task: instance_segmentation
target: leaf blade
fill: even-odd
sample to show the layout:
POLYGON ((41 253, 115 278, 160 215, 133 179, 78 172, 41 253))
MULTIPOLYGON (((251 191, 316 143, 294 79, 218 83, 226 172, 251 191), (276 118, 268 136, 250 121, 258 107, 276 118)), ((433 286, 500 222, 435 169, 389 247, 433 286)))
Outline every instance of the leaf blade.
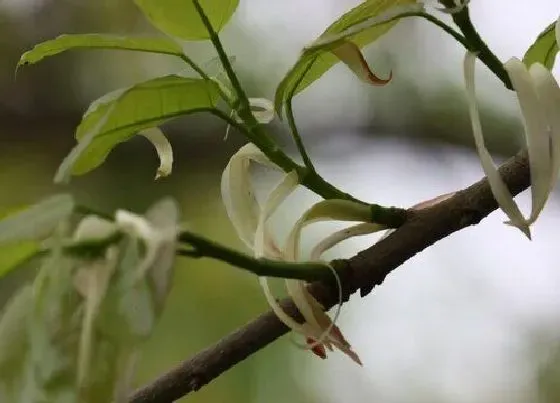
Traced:
POLYGON ((78 144, 73 151, 77 150, 73 160, 60 169, 57 178, 60 182, 68 172, 78 175, 86 173, 100 165, 115 146, 126 141, 142 130, 160 125, 174 118, 188 114, 214 109, 220 96, 218 85, 212 81, 175 75, 167 75, 143 82, 123 90, 117 90, 95 101, 85 114, 76 132, 78 144), (80 146, 82 141, 88 141, 88 144, 80 146))
MULTIPOLYGON (((310 50, 304 50, 300 57, 284 77, 277 88, 275 96, 275 106, 278 116, 282 115, 283 103, 289 98, 290 94, 296 95, 309 86, 341 60, 328 49, 314 49, 310 50)), ((354 25, 379 15, 394 7, 416 3, 416 0, 367 0, 349 11, 327 28, 319 38, 343 32, 354 25)), ((376 40, 389 31, 398 21, 392 21, 387 23, 369 28, 347 38, 348 41, 353 43, 360 49, 376 40)))
MULTIPOLYGON (((194 6, 190 0, 135 0, 136 4, 151 23, 158 29, 168 35, 185 40, 204 40, 210 37, 194 6)), ((232 16, 237 8, 240 0, 199 0, 200 3, 216 32, 218 32, 225 26, 232 16)))
POLYGON ((556 21, 545 28, 539 35, 535 41, 526 52, 523 58, 523 63, 528 67, 535 63, 540 63, 550 70, 554 67, 556 57, 559 50, 559 46, 556 40, 555 33, 555 29, 556 21))
POLYGON ((18 68, 24 65, 35 64, 47 57, 53 56, 69 50, 82 49, 110 49, 164 54, 179 57, 183 57, 183 53, 181 47, 176 43, 171 40, 165 38, 149 37, 129 37, 105 34, 64 34, 53 39, 40 43, 24 53, 20 58, 17 67, 18 68))
POLYGON ((7 214, 0 222, 0 243, 8 243, 35 240, 40 240, 48 236, 56 227, 59 223, 70 216, 74 209, 75 205, 72 196, 67 194, 59 194, 47 198, 29 207, 11 214, 7 214))

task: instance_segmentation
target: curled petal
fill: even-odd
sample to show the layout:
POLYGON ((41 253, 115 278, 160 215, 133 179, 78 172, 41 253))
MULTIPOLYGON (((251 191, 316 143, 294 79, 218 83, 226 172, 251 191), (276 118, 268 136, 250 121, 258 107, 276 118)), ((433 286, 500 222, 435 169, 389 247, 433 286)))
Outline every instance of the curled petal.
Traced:
POLYGON ((256 258, 264 257, 278 259, 282 259, 282 253, 271 236, 266 225, 267 220, 272 216, 279 206, 297 187, 299 178, 296 170, 284 175, 281 181, 271 192, 268 196, 261 211, 255 235, 254 253, 256 258))
POLYGON ((331 52, 350 68, 356 75, 360 79, 365 82, 375 86, 383 86, 389 83, 392 78, 392 71, 387 79, 383 79, 379 77, 371 70, 360 49, 355 43, 348 41, 342 41, 342 43, 331 50, 331 52))
POLYGON ((222 197, 228 216, 234 227, 239 237, 250 250, 254 247, 255 239, 255 234, 257 229, 260 212, 260 208, 257 201, 251 184, 250 171, 250 162, 255 161, 265 165, 275 167, 275 166, 254 144, 250 143, 241 148, 238 152, 231 157, 222 175, 221 184, 221 191, 222 197))
MULTIPOLYGON (((314 299, 306 289, 306 285, 304 281, 291 279, 286 279, 286 287, 289 295, 293 299, 294 303, 302 315, 306 323, 307 323, 312 327, 316 329, 315 333, 320 334, 322 333, 324 329, 319 323, 314 313, 310 300, 314 299)), ((319 311, 326 316, 322 310, 319 311)))
POLYGON ((490 185, 493 194, 500 207, 510 219, 510 224, 520 229, 526 236, 530 238, 530 230, 517 205, 494 164, 491 156, 485 146, 478 108, 476 100, 475 87, 475 70, 476 54, 467 51, 464 61, 464 75, 467 91, 467 99, 475 143, 483 169, 490 185))
POLYGON ((249 100, 253 115, 258 122, 262 124, 268 124, 273 120, 275 115, 275 111, 273 102, 267 99, 263 98, 250 98, 249 100))
MULTIPOLYGON (((504 66, 512 82, 513 87, 516 92, 523 117, 530 165, 532 201, 532 211, 527 223, 529 225, 535 221, 543 208, 550 192, 550 178, 551 174, 550 153, 550 143, 545 112, 542 107, 533 82, 533 78, 522 61, 512 57, 504 66)), ((531 70, 540 77, 543 72, 534 64, 531 70)))
POLYGON ((149 140, 155 148, 158 156, 160 160, 160 164, 157 170, 155 178, 156 180, 162 177, 168 176, 172 172, 173 158, 173 151, 170 143, 163 133, 159 128, 154 127, 142 131, 139 133, 149 140))
MULTIPOLYGON (((273 102, 265 98, 249 98, 249 102, 252 114, 259 124, 268 124, 274 119, 275 115, 275 111, 273 102)), ((238 115, 235 110, 232 110, 231 114, 232 114, 237 122, 241 124, 242 120, 238 115)), ((230 126, 228 124, 228 132, 230 126)))
POLYGON ((325 200, 315 204, 303 214, 295 224, 288 236, 284 249, 284 254, 287 260, 296 261, 299 259, 299 248, 301 233, 304 227, 316 222, 332 220, 347 221, 358 221, 365 222, 369 221, 371 214, 370 207, 360 203, 344 200, 325 200))
POLYGON ((301 334, 306 334, 304 326, 296 321, 290 316, 286 313, 274 297, 271 291, 266 277, 259 277, 259 282, 262 288, 268 303, 271 308, 281 322, 285 324, 288 328, 301 334))
POLYGON ((550 158, 551 169, 550 176, 550 192, 557 182, 560 168, 560 86, 549 70, 540 64, 533 64, 530 69, 530 73, 534 83, 541 105, 543 112, 549 125, 548 129, 550 134, 550 143, 551 147, 550 158))
POLYGON ((159 249, 164 241, 161 233, 153 227, 149 221, 142 216, 123 210, 118 210, 115 215, 115 220, 120 229, 142 240, 145 245, 145 253, 143 259, 136 269, 138 277, 141 278, 150 268, 157 257, 159 249))
POLYGON ((323 253, 347 239, 358 236, 374 233, 386 229, 386 227, 380 224, 372 223, 362 223, 355 225, 336 232, 325 238, 312 249, 310 258, 312 261, 319 260, 323 253))

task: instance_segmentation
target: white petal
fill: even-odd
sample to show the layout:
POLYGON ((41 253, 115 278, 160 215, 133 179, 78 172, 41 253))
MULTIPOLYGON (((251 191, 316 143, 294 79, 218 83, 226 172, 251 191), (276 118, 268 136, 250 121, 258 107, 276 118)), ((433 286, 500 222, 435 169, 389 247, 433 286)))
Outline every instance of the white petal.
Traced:
MULTIPOLYGON (((532 77, 523 62, 515 58, 511 59, 503 65, 508 73, 517 96, 523 117, 529 158, 531 179, 532 209, 528 224, 532 224, 541 212, 548 197, 550 189, 551 166, 550 155, 550 143, 546 121, 546 116, 539 100, 532 77)), ((536 66, 531 70, 537 74, 541 73, 536 66)))
POLYGON ((526 222, 507 187, 503 181, 493 162, 492 158, 486 148, 484 142, 478 107, 476 102, 475 87, 475 70, 476 54, 467 51, 464 61, 464 75, 467 92, 467 98, 469 110, 475 143, 483 169, 486 175, 493 194, 500 207, 510 219, 512 225, 518 228, 530 238, 530 231, 526 222))
POLYGON ((155 178, 156 180, 162 177, 168 176, 172 172, 173 158, 173 151, 170 143, 163 133, 159 128, 152 128, 141 131, 140 134, 149 140, 155 148, 158 156, 160 160, 160 164, 157 170, 155 178))
POLYGON ((304 281, 292 279, 287 279, 285 282, 288 293, 293 300, 296 306, 302 315, 306 323, 315 329, 314 333, 322 334, 325 329, 319 323, 314 313, 313 309, 307 296, 312 297, 305 288, 306 284, 304 281))
POLYGON ((252 249, 254 245, 254 239, 260 213, 260 209, 252 188, 250 176, 250 157, 255 150, 253 144, 247 144, 232 156, 222 175, 221 184, 221 192, 226 211, 239 237, 245 244, 248 248, 252 249))
POLYGON ((279 319, 282 322, 288 327, 293 330, 302 334, 305 334, 304 327, 287 314, 278 303, 272 294, 268 284, 267 278, 263 277, 259 277, 259 282, 263 290, 268 303, 273 311, 279 319))
POLYGON ((345 240, 354 237, 374 233, 386 229, 386 227, 380 224, 372 223, 362 223, 355 225, 336 232, 325 238, 312 249, 310 259, 313 261, 320 260, 323 253, 345 240))
POLYGON ((163 241, 162 234, 153 227, 148 220, 141 216, 124 210, 118 210, 115 215, 115 221, 120 229, 142 240, 145 245, 145 251, 143 260, 139 264, 137 268, 137 275, 139 278, 144 276, 146 272, 152 265, 157 256, 158 251, 163 241))
POLYGON ((282 202, 295 190, 298 185, 298 175, 296 171, 293 171, 288 174, 284 175, 279 184, 272 190, 268 196, 260 215, 255 237, 254 252, 256 258, 265 257, 275 259, 282 259, 281 252, 274 241, 269 232, 266 223, 268 219, 272 216, 282 202))
POLYGON ((550 71, 540 64, 534 64, 531 68, 530 73, 534 80, 534 84, 544 113, 549 124, 549 129, 551 148, 551 158, 550 191, 557 183, 560 167, 560 87, 550 71))
POLYGON ((267 99, 263 98, 250 98, 249 100, 253 115, 258 122, 262 124, 267 124, 271 122, 274 118, 275 114, 275 110, 273 102, 267 99))
POLYGON ((365 222, 369 221, 371 214, 370 207, 360 203, 344 200, 325 200, 315 204, 303 214, 295 224, 288 236, 284 249, 284 255, 287 260, 294 261, 299 260, 299 248, 301 233, 304 227, 316 222, 333 220, 344 221, 360 221, 365 222))

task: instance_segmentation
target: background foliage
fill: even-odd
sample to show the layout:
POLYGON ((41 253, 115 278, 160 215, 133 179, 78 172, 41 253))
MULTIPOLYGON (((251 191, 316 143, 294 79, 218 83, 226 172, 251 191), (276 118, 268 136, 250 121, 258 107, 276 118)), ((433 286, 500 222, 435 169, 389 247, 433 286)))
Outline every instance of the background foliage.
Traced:
MULTIPOLYGON (((462 266, 472 252, 467 235, 460 255, 453 255, 441 245, 423 262, 442 267, 417 279, 421 289, 428 280, 436 281, 429 306, 421 294, 402 295, 407 289, 403 279, 411 266, 390 280, 363 309, 350 303, 347 319, 357 330, 354 335, 363 350, 373 341, 360 338, 371 332, 389 350, 407 351, 401 364, 386 360, 384 375, 376 370, 384 360, 376 346, 366 355, 372 366, 355 381, 354 400, 369 401, 371 394, 387 401, 447 401, 455 392, 456 401, 505 401, 522 389, 531 399, 540 393, 544 400, 554 401, 558 384, 546 365, 558 337, 547 330, 555 324, 546 313, 560 306, 556 297, 543 295, 544 286, 535 281, 509 281, 512 275, 488 262, 467 280, 478 284, 471 286, 457 279, 469 272, 451 268, 462 266), (446 381, 434 367, 432 383, 417 381, 423 366, 447 360, 475 371, 489 363, 482 360, 469 363, 464 355, 469 348, 481 355, 497 346, 527 371, 523 382, 514 387, 519 372, 493 378, 491 386, 450 374, 446 381), (481 313, 491 306, 499 323, 522 312, 515 302, 522 299, 522 290, 527 293, 528 317, 541 319, 538 324, 519 329, 519 320, 510 337, 491 339, 495 334, 481 313), (461 355, 461 347, 436 349, 438 337, 450 341, 457 334, 438 327, 445 322, 468 327, 474 335, 461 355), (391 337, 391 329, 404 330, 378 318, 382 308, 395 324, 419 315, 408 304, 422 310, 423 326, 412 328, 410 338, 391 337), (499 285, 507 289, 488 294, 487 306, 480 302, 480 288, 499 285), (514 353, 519 337, 524 337, 525 356, 514 353), (456 309, 438 310, 433 307, 451 302, 456 309), (368 313, 365 326, 356 317, 368 313), (464 394, 474 386, 480 393, 464 394), (446 278, 447 269, 459 277, 446 278), (495 274, 481 276, 482 268, 495 274), (464 292, 467 304, 456 296, 464 292), (496 308, 501 297, 506 307, 496 308), (422 342, 430 337, 433 345, 422 342)), ((381 70, 395 68, 396 80, 386 88, 370 90, 337 67, 295 104, 305 141, 327 175, 365 198, 392 204, 406 204, 450 190, 481 175, 471 155, 471 137, 459 77, 460 52, 447 52, 449 59, 433 60, 435 44, 450 45, 431 30, 408 21, 367 53, 381 70), (422 176, 412 184, 405 180, 412 175, 422 176), (399 191, 398 187, 409 187, 409 192, 399 191)), ((73 145, 73 131, 88 103, 108 91, 179 68, 174 58, 102 51, 65 54, 19 72, 14 81, 14 68, 21 53, 36 43, 64 33, 107 32, 127 34, 152 32, 132 1, 11 0, 0 3, 0 53, 0 116, 3 124, 0 139, 0 207, 25 204, 58 190, 51 183, 59 162, 73 145)), ((141 137, 116 149, 102 168, 73 181, 71 187, 78 198, 107 212, 119 207, 141 212, 163 195, 173 195, 180 201, 185 216, 195 230, 240 248, 219 200, 218 178, 230 155, 244 140, 233 134, 224 142, 225 126, 215 119, 200 116, 183 118, 168 127, 177 157, 173 176, 154 184, 153 173, 158 161, 149 143, 141 137)), ((168 307, 153 339, 146 345, 137 382, 143 383, 181 359, 205 347, 267 308, 253 277, 216 262, 180 262, 168 307)), ((296 52, 336 16, 356 2, 315 2, 299 7, 295 1, 272 10, 267 0, 245 1, 222 34, 250 95, 272 97, 272 90, 296 56, 296 52), (313 21, 304 21, 302 8, 309 7, 313 21)), ((205 389, 189 397, 190 401, 224 402, 324 401, 326 392, 333 401, 349 387, 341 384, 333 390, 324 379, 339 379, 347 364, 334 358, 322 363, 294 349, 286 338, 239 365, 205 389)), ((485 123, 490 149, 508 156, 517 149, 519 126, 511 98, 487 98, 485 123)), ((552 270, 553 248, 546 247, 530 252, 540 257, 542 282, 560 279, 552 270)), ((31 267, 27 272, 14 274, 0 283, 0 300, 5 301, 18 283, 34 272, 31 267)), ((212 64, 209 45, 189 44, 189 55, 212 64)), ((519 34, 528 45, 549 19, 536 17, 534 33, 519 34)), ((498 372, 507 366, 494 355, 490 355, 498 372)), ((557 216, 557 204, 551 203, 549 214, 557 216)), ((498 233, 505 250, 513 247, 498 233)), ((286 132, 277 122, 277 131, 284 139, 286 132)), ((297 214, 284 210, 285 217, 295 219, 297 214)), ((492 10, 480 8, 480 17, 492 10)), ((310 196, 298 194, 299 200, 308 200, 310 196)), ((520 43, 518 53, 527 47, 520 43)))

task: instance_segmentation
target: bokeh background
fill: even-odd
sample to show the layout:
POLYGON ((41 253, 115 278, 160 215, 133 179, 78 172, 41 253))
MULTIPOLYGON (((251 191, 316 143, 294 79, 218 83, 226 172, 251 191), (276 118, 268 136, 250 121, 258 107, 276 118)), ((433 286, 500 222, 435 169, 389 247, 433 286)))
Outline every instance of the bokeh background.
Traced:
MULTIPOLYGON (((505 216, 497 211, 479 225, 449 237, 397 269, 364 300, 355 295, 344 308, 339 323, 365 364, 361 369, 336 352, 326 362, 296 348, 287 336, 233 368, 207 387, 184 400, 194 402, 378 402, 383 403, 432 402, 555 402, 560 400, 560 267, 558 263, 560 200, 555 194, 534 229, 534 239, 531 243, 518 232, 501 224, 505 216)), ((158 75, 180 71, 185 67, 166 57, 104 51, 66 53, 13 73, 20 54, 36 43, 64 33, 106 32, 124 34, 154 33, 131 0, 0 0, 0 207, 27 204, 53 192, 72 190, 82 203, 107 211, 120 207, 141 212, 164 194, 179 199, 185 220, 196 231, 241 249, 219 199, 219 179, 229 157, 245 140, 236 132, 224 140, 225 125, 202 115, 180 119, 165 127, 176 152, 174 175, 154 183, 157 160, 150 143, 139 137, 116 148, 103 166, 86 176, 74 178, 68 190, 51 182, 58 165, 74 144, 73 132, 89 102, 109 91, 158 75)), ((394 80, 384 88, 366 87, 342 66, 337 66, 295 100, 296 115, 305 143, 322 174, 341 188, 365 200, 405 207, 467 185, 483 176, 474 152, 463 91, 461 66, 464 50, 437 29, 422 21, 406 20, 366 52, 370 64, 381 76, 393 70, 394 80)), ((215 341, 268 308, 253 276, 216 262, 180 260, 177 265, 174 288, 162 320, 152 340, 145 346, 136 383, 140 384, 215 341)), ((236 57, 236 68, 251 96, 272 98, 278 82, 297 57, 299 50, 358 0, 241 0, 241 5, 222 35, 228 51, 236 57)), ((509 1, 472 1, 472 18, 499 58, 521 57, 538 33, 559 15, 557 0, 509 1)), ((477 84, 488 146, 499 161, 515 153, 524 140, 516 99, 480 65, 477 84)), ((286 235, 290 225, 317 197, 303 190, 294 195, 273 220, 279 239, 286 235)), ((207 43, 184 43, 188 54, 210 69, 216 69, 212 48, 207 43)), ((21 281, 32 274, 32 270, 11 275, 0 282, 0 301, 4 301, 21 281)), ((367 237, 337 247, 330 257, 348 256, 375 241, 367 237)), ((271 127, 283 145, 293 151, 285 125, 277 120, 271 127)), ((316 226, 305 232, 309 244, 334 225, 316 226)), ((274 179, 266 173, 259 176, 263 190, 274 179)), ((529 206, 527 193, 518 198, 526 211, 529 206)))

